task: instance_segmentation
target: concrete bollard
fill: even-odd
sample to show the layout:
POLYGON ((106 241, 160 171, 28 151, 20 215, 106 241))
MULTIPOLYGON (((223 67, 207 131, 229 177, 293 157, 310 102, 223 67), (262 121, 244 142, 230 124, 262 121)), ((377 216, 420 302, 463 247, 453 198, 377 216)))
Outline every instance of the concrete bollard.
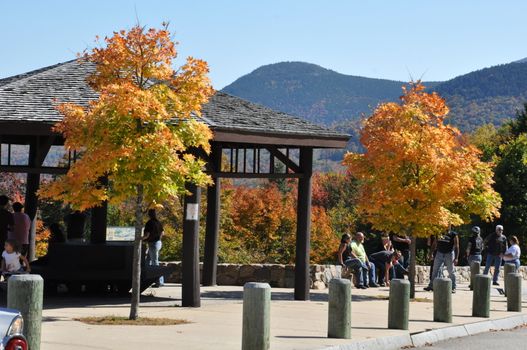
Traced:
POLYGON ((329 283, 328 319, 328 338, 336 338, 351 339, 351 281, 348 279, 332 279, 329 283))
POLYGON ((271 289, 270 285, 266 283, 249 282, 244 285, 243 304, 242 350, 268 350, 270 347, 270 311, 271 289))
POLYGON ((24 334, 28 342, 29 350, 40 350, 41 329, 43 301, 43 293, 44 281, 40 275, 27 275, 13 275, 8 280, 7 303, 7 308, 15 309, 21 312, 24 320, 24 334))
POLYGON ((491 276, 487 275, 479 274, 475 276, 473 289, 473 293, 472 314, 473 317, 483 317, 487 318, 490 317, 490 303, 491 281, 491 276))
POLYGON ((507 311, 522 312, 522 275, 518 273, 513 272, 506 275, 505 277, 507 281, 506 283, 507 287, 507 311))
POLYGON ((435 278, 433 284, 433 295, 434 317, 434 322, 443 322, 452 323, 452 283, 451 279, 447 278, 435 278))
POLYGON ((409 316, 410 281, 401 279, 393 279, 390 284, 388 317, 388 329, 397 329, 408 330, 409 316))
POLYGON ((470 282, 469 286, 470 290, 473 290, 474 279, 475 275, 480 274, 481 268, 481 263, 477 261, 473 261, 470 265, 470 282))
POLYGON ((515 273, 516 271, 516 267, 514 264, 506 263, 504 265, 504 291, 506 296, 507 294, 508 282, 507 277, 509 273, 515 273))

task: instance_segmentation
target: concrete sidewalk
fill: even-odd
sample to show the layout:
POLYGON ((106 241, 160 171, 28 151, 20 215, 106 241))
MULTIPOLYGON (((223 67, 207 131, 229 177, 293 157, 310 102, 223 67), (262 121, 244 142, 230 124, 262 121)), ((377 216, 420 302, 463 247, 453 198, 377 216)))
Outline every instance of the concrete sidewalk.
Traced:
MULTIPOLYGON (((109 298, 105 299, 62 297, 48 298, 45 302, 42 350, 99 349, 126 350, 137 349, 241 349, 242 287, 226 286, 202 288, 202 308, 180 308, 180 285, 170 284, 162 288, 149 290, 144 293, 140 312, 141 316, 186 319, 192 323, 175 326, 93 326, 74 321, 75 317, 112 315, 127 316, 129 311, 129 300, 125 298, 109 298)), ((453 324, 431 322, 433 314, 432 293, 422 291, 422 286, 417 287, 416 301, 412 301, 410 307, 410 331, 387 330, 388 288, 353 290, 352 315, 352 340, 326 339, 327 325, 327 291, 313 291, 309 302, 293 301, 292 289, 273 289, 271 308, 271 349, 319 349, 347 344, 366 339, 412 334, 434 329, 486 320, 471 317, 472 294, 466 284, 458 285, 458 292, 453 297, 453 324)), ((491 320, 520 314, 506 311, 506 299, 493 289, 492 293, 491 320)), ((527 307, 527 295, 524 294, 524 307, 527 307)), ((527 292, 527 283, 523 290, 527 292)))

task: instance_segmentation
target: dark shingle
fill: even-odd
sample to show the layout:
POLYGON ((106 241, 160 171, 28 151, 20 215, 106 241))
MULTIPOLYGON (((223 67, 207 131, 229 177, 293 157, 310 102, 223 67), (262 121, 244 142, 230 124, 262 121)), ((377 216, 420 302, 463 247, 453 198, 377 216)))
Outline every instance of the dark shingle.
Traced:
MULTIPOLYGON (((61 116, 53 106, 58 102, 71 102, 86 106, 90 100, 97 98, 96 94, 87 84, 85 79, 94 70, 94 65, 90 63, 82 63, 75 60, 7 78, 0 79, 0 121, 10 121, 54 123, 60 120, 61 116)), ((226 131, 256 132, 261 134, 307 136, 314 138, 346 138, 347 135, 310 123, 302 119, 261 106, 222 92, 217 92, 203 108, 203 119, 211 128, 226 131)))

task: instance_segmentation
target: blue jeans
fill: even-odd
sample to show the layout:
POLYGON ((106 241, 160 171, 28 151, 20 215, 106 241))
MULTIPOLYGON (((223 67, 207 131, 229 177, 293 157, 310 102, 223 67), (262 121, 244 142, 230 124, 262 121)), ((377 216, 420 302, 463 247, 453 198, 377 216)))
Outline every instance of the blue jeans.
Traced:
POLYGON ((505 261, 506 264, 514 264, 515 266, 515 272, 518 272, 518 270, 520 266, 520 261, 519 259, 515 259, 513 260, 505 261))
POLYGON ((477 262, 481 263, 482 261, 482 255, 469 255, 468 260, 468 265, 470 266, 472 262, 477 262))
MULTIPOLYGON (((150 266, 159 266, 159 253, 162 247, 162 243, 161 241, 158 241, 154 242, 148 242, 148 254, 147 261, 150 266)), ((160 286, 164 285, 164 278, 162 275, 158 280, 157 285, 160 286)))
POLYGON ((370 285, 376 284, 376 270, 375 266, 372 262, 368 261, 362 263, 362 273, 363 283, 365 286, 370 285))
POLYGON ((491 266, 494 266, 493 282, 497 283, 502 262, 502 258, 498 255, 494 255, 488 254, 486 260, 486 262, 483 274, 488 274, 491 266))
POLYGON ((430 280, 429 287, 433 287, 433 281, 439 274, 441 270, 443 265, 445 265, 447 269, 450 278, 452 282, 452 289, 455 290, 456 288, 456 278, 454 270, 454 252, 446 253, 442 253, 438 251, 435 256, 432 275, 433 279, 430 280))
POLYGON ((352 269, 357 276, 358 285, 368 285, 368 277, 370 281, 369 285, 370 284, 374 284, 376 280, 375 267, 372 262, 367 262, 363 263, 363 262, 356 258, 349 258, 343 263, 352 269), (369 271, 368 269, 369 266, 369 271))

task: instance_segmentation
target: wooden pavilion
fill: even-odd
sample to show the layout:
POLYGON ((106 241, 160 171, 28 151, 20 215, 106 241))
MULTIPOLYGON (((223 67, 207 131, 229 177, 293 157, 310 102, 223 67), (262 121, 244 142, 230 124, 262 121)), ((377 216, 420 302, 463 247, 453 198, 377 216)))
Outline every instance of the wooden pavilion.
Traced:
MULTIPOLYGON (((295 270, 295 300, 309 300, 310 217, 311 209, 311 182, 314 148, 345 148, 350 136, 315 125, 296 117, 267 108, 218 91, 203 109, 203 120, 213 130, 212 154, 197 153, 207 162, 207 169, 216 184, 206 189, 207 206, 205 248, 202 285, 216 285, 216 276, 220 207, 220 178, 298 178, 297 223, 295 270)), ((73 60, 0 80, 0 172, 27 173, 25 211, 34 221, 39 201, 36 195, 42 174, 65 174, 69 164, 47 165, 46 158, 52 148, 63 145, 62 136, 52 131, 52 126, 62 118, 54 106, 61 102, 72 102, 83 105, 96 98, 96 93, 86 84, 85 79, 94 69, 93 64, 73 60), (26 161, 20 162, 13 158, 14 149, 27 152, 26 161)), ((200 188, 188 184, 189 195, 184 199, 182 282, 182 306, 200 306, 199 245, 198 237, 200 188)), ((102 251, 106 245, 106 205, 92 209, 90 243, 102 251)), ((70 153, 67 163, 75 160, 75 155, 70 153)), ((34 228, 32 240, 34 245, 34 228)))

